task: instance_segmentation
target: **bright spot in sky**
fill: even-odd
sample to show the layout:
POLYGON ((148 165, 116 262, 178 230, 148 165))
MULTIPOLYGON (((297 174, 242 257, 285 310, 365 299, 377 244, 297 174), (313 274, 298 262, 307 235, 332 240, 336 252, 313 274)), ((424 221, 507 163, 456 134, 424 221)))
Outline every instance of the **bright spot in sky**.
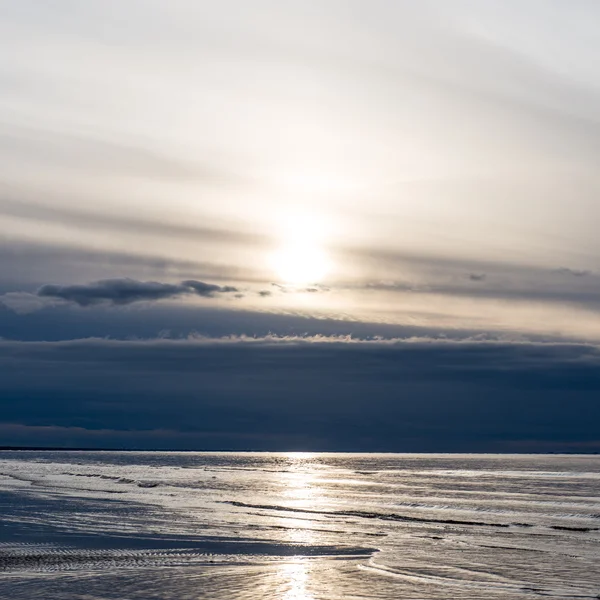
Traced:
POLYGON ((292 285, 309 285, 321 282, 329 274, 331 267, 331 263, 323 246, 324 233, 322 224, 318 223, 315 218, 304 215, 300 216, 296 215, 292 218, 288 218, 280 227, 279 235, 281 243, 271 256, 271 264, 280 281, 292 285))
POLYGON ((297 285, 308 285, 318 283, 323 280, 329 270, 329 263, 326 255, 319 247, 306 247, 301 244, 295 244, 280 248, 275 255, 273 260, 276 272, 280 280, 286 283, 297 285))

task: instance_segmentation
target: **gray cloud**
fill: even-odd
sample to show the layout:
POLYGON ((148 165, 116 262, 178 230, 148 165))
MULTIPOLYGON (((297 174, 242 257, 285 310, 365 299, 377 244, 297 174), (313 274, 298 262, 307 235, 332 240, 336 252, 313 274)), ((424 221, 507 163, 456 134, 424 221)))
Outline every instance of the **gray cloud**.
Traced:
MULTIPOLYGON (((365 264, 364 273, 378 269, 386 275, 377 280, 370 278, 347 287, 389 292, 445 295, 476 299, 480 298, 569 304, 593 308, 600 306, 600 276, 591 270, 570 268, 546 268, 536 265, 477 259, 463 259, 374 248, 346 248, 345 253, 355 260, 354 264, 365 264)), ((335 259, 342 261, 344 254, 340 253, 335 259)))
MULTIPOLYGON (((282 293, 315 293, 326 292, 330 291, 330 288, 324 285, 319 284, 315 284, 309 287, 299 286, 291 284, 284 284, 273 282, 271 282, 271 286, 277 290, 282 293)), ((263 296, 271 295, 272 291, 268 293, 266 292, 259 294, 263 296)))
POLYGON ((341 261, 349 259, 370 269, 377 267, 382 268, 390 273, 412 271, 422 272, 428 277, 435 276, 447 276, 463 279, 465 273, 480 275, 487 277, 497 276, 528 279, 543 276, 547 278, 561 274, 582 275, 594 275, 590 270, 571 268, 547 268, 520 260, 510 260, 488 259, 473 253, 471 258, 457 257, 450 254, 419 251, 375 245, 369 247, 347 245, 343 247, 333 249, 333 255, 335 259, 341 261))
POLYGON ((367 290, 428 295, 455 297, 475 300, 504 300, 518 302, 532 302, 550 305, 570 305, 590 309, 600 308, 600 281, 597 277, 589 280, 586 286, 560 285, 543 275, 549 272, 540 271, 529 282, 517 276, 494 280, 490 277, 474 279, 470 276, 467 280, 477 282, 478 286, 466 285, 458 279, 454 280, 450 276, 446 276, 446 282, 442 278, 418 281, 396 281, 370 282, 355 287, 367 290))
POLYGON ((202 297, 213 297, 221 293, 238 292, 237 288, 230 286, 221 286, 194 280, 187 280, 177 284, 172 284, 149 281, 141 281, 126 278, 102 280, 84 285, 62 285, 47 284, 38 289, 37 296, 44 298, 53 298, 75 303, 83 307, 104 303, 116 305, 125 305, 141 301, 154 301, 189 294, 195 294, 202 297))
POLYGON ((2 264, 2 275, 0 279, 0 290, 13 291, 15 286, 31 288, 32 283, 36 288, 49 280, 65 280, 69 283, 85 279, 101 279, 129 277, 140 279, 207 279, 225 281, 264 282, 259 271, 230 264, 214 263, 198 260, 184 260, 160 255, 160 248, 151 254, 62 246, 47 244, 10 241, 10 243, 0 241, 0 264, 2 264))
POLYGON ((213 243, 257 245, 264 245, 268 242, 267 238, 256 233, 245 231, 236 231, 234 227, 214 227, 159 221, 142 215, 130 216, 122 214, 110 214, 97 211, 82 210, 78 208, 52 205, 20 199, 19 201, 6 197, 0 200, 0 215, 46 223, 53 223, 94 230, 105 230, 142 235, 182 238, 194 240, 204 240, 213 243))
MULTIPOLYGON (((84 337, 109 337, 115 339, 144 339, 163 336, 166 330, 172 338, 187 337, 191 332, 213 337, 244 335, 250 337, 263 337, 268 334, 287 335, 350 335, 357 338, 422 336, 427 337, 443 335, 451 339, 470 337, 481 333, 480 329, 469 329, 461 328, 441 329, 435 326, 395 325, 382 322, 367 322, 348 319, 346 315, 332 314, 326 316, 322 314, 312 315, 304 313, 276 312, 272 310, 272 303, 268 302, 270 310, 226 310, 228 303, 169 303, 163 302, 145 303, 142 310, 112 310, 109 304, 107 309, 87 310, 72 310, 70 305, 59 300, 40 298, 34 294, 12 294, 12 311, 1 304, 4 297, 0 297, 0 330, 2 337, 24 340, 60 340, 84 337), (41 310, 34 311, 35 304, 43 304, 41 310), (15 315, 17 307, 21 314, 15 315)), ((548 340, 554 338, 529 336, 528 338, 548 340)))
POLYGON ((230 286, 221 286, 194 280, 184 280, 181 284, 184 288, 188 288, 194 291, 195 294, 205 297, 213 297, 218 293, 234 293, 239 291, 236 287, 230 286))
POLYGON ((587 270, 582 270, 563 267, 556 270, 556 272, 560 274, 571 275, 577 277, 582 277, 586 276, 591 275, 591 271, 587 270))
POLYGON ((9 292, 4 294, 0 295, 0 306, 4 306, 18 314, 24 315, 30 313, 43 309, 46 305, 43 298, 41 298, 35 294, 24 292, 9 292))

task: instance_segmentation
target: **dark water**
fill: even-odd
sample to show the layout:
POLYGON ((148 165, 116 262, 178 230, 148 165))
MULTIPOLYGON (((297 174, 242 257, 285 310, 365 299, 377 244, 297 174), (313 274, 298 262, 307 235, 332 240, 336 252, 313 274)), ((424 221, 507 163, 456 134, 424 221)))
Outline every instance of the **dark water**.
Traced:
POLYGON ((231 599, 258 598, 286 600, 343 599, 465 599, 600 598, 600 456, 427 455, 59 452, 0 452, 0 599, 231 599))

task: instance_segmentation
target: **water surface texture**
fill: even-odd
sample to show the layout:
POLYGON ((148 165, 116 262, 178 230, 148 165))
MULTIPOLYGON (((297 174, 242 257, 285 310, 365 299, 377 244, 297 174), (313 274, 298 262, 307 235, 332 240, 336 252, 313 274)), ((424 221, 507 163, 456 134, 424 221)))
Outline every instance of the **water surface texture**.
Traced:
POLYGON ((463 599, 600 598, 600 456, 423 455, 117 452, 0 452, 0 599, 166 600, 271 598, 280 600, 355 599, 463 599))

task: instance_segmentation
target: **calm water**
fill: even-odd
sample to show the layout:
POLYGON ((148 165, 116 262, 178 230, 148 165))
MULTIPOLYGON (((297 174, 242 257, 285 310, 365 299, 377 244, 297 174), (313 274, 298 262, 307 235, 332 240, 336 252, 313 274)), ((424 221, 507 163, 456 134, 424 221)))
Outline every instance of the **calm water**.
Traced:
POLYGON ((0 452, 0 599, 123 599, 166 600, 271 598, 280 600, 355 599, 461 599, 600 598, 600 456, 405 455, 75 452, 0 452))

